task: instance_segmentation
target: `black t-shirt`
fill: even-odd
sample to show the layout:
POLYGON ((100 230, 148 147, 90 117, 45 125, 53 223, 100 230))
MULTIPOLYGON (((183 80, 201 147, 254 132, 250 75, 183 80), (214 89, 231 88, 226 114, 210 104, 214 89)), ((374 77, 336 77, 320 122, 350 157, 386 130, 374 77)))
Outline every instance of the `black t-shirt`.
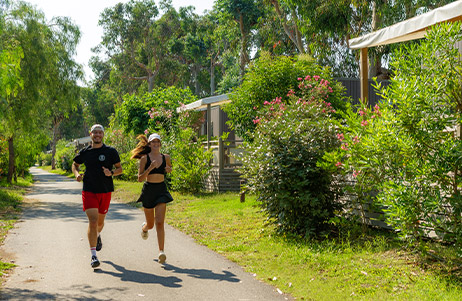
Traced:
POLYGON ((115 148, 103 144, 101 148, 92 148, 91 145, 82 149, 73 159, 78 164, 85 164, 86 169, 83 180, 83 191, 87 191, 95 193, 105 193, 114 191, 114 188, 112 176, 106 176, 103 171, 103 166, 111 170, 112 170, 114 164, 120 163, 120 158, 118 153, 115 148))

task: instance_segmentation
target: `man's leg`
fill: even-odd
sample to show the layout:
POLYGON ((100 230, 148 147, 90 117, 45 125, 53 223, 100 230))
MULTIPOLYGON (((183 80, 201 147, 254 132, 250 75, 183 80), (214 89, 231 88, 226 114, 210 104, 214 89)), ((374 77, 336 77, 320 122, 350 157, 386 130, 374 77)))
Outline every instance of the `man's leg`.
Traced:
POLYGON ((98 231, 98 226, 99 216, 98 209, 96 208, 90 208, 85 210, 85 212, 88 218, 89 224, 87 233, 88 237, 89 244, 91 248, 96 247, 98 231))

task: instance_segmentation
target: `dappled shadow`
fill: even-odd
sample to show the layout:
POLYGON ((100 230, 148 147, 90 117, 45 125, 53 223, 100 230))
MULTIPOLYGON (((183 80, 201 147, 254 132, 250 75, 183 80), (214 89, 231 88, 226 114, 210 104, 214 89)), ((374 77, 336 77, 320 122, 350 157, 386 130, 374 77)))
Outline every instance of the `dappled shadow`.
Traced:
POLYGON ((60 182, 58 183, 67 182, 75 182, 76 180, 72 178, 69 178, 65 176, 56 174, 48 173, 44 174, 34 174, 33 176, 34 184, 37 184, 47 182, 60 182))
POLYGON ((74 285, 68 289, 74 293, 46 293, 46 292, 28 289, 10 288, 2 287, 0 293, 0 300, 46 300, 92 300, 98 301, 101 300, 112 300, 112 298, 98 298, 93 295, 96 293, 99 295, 106 292, 109 296, 112 292, 116 291, 120 292, 125 290, 127 290, 119 287, 114 287, 110 288, 106 287, 101 287, 95 288, 91 286, 85 285, 74 285), (75 293, 78 292, 78 295, 75 293))
MULTIPOLYGON (((67 202, 59 203, 55 202, 51 203, 45 202, 40 202, 37 206, 29 207, 23 211, 23 218, 28 220, 39 219, 60 219, 64 221, 76 221, 84 219, 86 220, 86 216, 81 203, 75 203, 67 202)), ((139 211, 135 210, 127 210, 127 208, 131 208, 128 205, 120 203, 111 203, 106 217, 106 221, 116 221, 121 220, 126 221, 135 220, 139 215, 139 211)))
POLYGON ((31 190, 30 189, 29 195, 36 196, 47 194, 62 195, 80 195, 82 191, 82 187, 66 187, 58 186, 60 187, 55 187, 48 185, 34 185, 31 190))
POLYGON ((120 278, 121 281, 125 281, 138 283, 151 284, 158 284, 162 285, 166 287, 176 288, 180 288, 181 286, 179 283, 183 281, 179 278, 171 276, 169 277, 165 277, 137 271, 127 269, 110 261, 103 261, 103 262, 111 265, 119 272, 113 272, 107 271, 100 269, 96 269, 95 272, 98 273, 108 274, 109 275, 120 278))
POLYGON ((222 281, 234 282, 238 282, 241 280, 237 278, 236 279, 236 275, 228 271, 223 271, 223 273, 214 273, 213 271, 205 269, 188 269, 177 267, 173 265, 169 264, 164 264, 164 270, 171 271, 175 273, 185 274, 192 278, 201 279, 208 279, 222 281))

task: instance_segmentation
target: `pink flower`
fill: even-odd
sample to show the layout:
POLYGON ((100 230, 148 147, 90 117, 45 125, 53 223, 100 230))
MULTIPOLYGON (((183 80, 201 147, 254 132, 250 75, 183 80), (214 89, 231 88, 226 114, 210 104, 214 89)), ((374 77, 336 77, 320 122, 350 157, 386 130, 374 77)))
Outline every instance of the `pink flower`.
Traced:
POLYGON ((344 139, 344 134, 342 133, 338 134, 337 133, 337 138, 341 141, 345 140, 344 139))
POLYGON ((260 118, 256 117, 257 118, 253 120, 254 125, 255 124, 257 124, 262 120, 260 118))
POLYGON ((149 132, 148 129, 145 129, 144 133, 146 136, 149 132))
POLYGON ((300 76, 298 79, 299 81, 303 80, 300 76))
POLYGON ((365 111, 361 110, 358 111, 360 112, 358 112, 360 116, 362 116, 366 114, 365 111))
POLYGON ((168 101, 164 101, 165 104, 168 104, 168 101))
POLYGON ((342 165, 342 163, 340 162, 338 162, 334 165, 337 167, 343 166, 342 165))
POLYGON ((257 107, 255 106, 252 108, 255 110, 257 110, 257 107))
POLYGON ((347 149, 348 143, 344 143, 346 144, 342 144, 341 147, 342 150, 348 151, 348 147, 347 149))
POLYGON ((368 124, 367 120, 363 120, 362 122, 361 120, 361 126, 365 127, 365 126, 369 125, 368 124))
POLYGON ((311 76, 309 75, 308 74, 305 78, 305 80, 311 80, 311 76))
POLYGON ((359 143, 359 137, 357 136, 356 135, 353 139, 354 144, 359 143))
POLYGON ((360 174, 360 171, 358 171, 354 170, 353 173, 353 177, 357 178, 356 177, 360 174))

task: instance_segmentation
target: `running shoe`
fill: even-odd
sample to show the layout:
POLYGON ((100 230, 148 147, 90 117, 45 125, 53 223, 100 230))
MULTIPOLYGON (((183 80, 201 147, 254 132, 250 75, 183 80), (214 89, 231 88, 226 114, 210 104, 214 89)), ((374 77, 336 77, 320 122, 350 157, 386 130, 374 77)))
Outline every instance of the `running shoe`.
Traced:
POLYGON ((96 251, 100 251, 102 248, 102 242, 101 237, 102 236, 98 235, 97 240, 96 251))
POLYGON ((92 268, 96 268, 100 266, 100 262, 96 256, 92 256, 91 259, 91 266, 92 268))
POLYGON ((146 223, 147 222, 143 222, 141 231, 141 235, 142 239, 147 240, 149 236, 149 234, 147 230, 146 233, 143 229, 143 228, 146 223))
POLYGON ((165 255, 164 251, 160 251, 158 258, 158 262, 162 264, 165 263, 166 259, 166 253, 165 255))

